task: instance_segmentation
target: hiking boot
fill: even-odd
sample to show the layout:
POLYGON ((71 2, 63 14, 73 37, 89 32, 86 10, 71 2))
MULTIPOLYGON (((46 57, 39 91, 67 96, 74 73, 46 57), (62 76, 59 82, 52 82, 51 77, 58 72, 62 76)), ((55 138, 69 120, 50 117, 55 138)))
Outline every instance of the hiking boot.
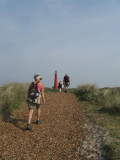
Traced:
POLYGON ((36 124, 40 124, 42 121, 43 120, 38 120, 37 119, 36 124))
POLYGON ((27 130, 30 130, 31 129, 30 124, 27 124, 27 130))

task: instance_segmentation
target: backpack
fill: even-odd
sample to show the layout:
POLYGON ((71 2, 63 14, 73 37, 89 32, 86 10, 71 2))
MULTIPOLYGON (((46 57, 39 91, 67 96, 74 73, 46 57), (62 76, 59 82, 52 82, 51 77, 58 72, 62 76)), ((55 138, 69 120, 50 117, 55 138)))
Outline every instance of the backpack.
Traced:
POLYGON ((65 82, 69 82, 69 76, 64 76, 64 80, 65 82))
POLYGON ((33 81, 29 89, 28 97, 32 99, 33 100, 37 98, 38 97, 39 97, 40 92, 38 90, 38 85, 33 83, 33 81))
POLYGON ((58 84, 58 88, 62 88, 62 82, 59 82, 58 84))

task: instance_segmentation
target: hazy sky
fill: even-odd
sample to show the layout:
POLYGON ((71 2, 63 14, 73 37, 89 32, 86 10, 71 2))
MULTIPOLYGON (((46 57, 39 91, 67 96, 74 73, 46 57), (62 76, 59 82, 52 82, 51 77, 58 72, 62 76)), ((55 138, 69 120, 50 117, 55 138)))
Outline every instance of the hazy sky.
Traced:
POLYGON ((54 73, 56 69, 58 72, 58 80, 63 80, 63 76, 67 73, 70 77, 71 81, 71 87, 76 87, 79 85, 87 83, 94 83, 99 87, 113 87, 120 86, 120 0, 0 0, 0 85, 10 82, 29 82, 33 81, 33 77, 36 73, 40 74, 46 87, 52 87, 54 84, 54 73))

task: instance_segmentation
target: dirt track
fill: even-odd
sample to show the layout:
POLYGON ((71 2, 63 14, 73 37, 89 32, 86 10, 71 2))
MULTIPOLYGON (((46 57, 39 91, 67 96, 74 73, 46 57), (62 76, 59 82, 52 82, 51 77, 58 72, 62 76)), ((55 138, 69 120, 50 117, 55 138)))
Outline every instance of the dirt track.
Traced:
POLYGON ((33 131, 26 131, 27 117, 27 106, 25 106, 25 109, 18 112, 12 116, 10 122, 3 122, 1 126, 0 141, 2 147, 0 149, 0 159, 3 160, 78 160, 78 159, 82 160, 86 158, 80 156, 78 152, 78 148, 80 148, 82 140, 84 137, 84 132, 82 126, 83 123, 82 120, 83 115, 81 111, 81 107, 79 102, 78 102, 76 97, 72 94, 68 93, 45 93, 46 103, 42 108, 41 117, 42 123, 38 125, 34 123, 36 120, 36 115, 34 111, 31 126, 33 131))

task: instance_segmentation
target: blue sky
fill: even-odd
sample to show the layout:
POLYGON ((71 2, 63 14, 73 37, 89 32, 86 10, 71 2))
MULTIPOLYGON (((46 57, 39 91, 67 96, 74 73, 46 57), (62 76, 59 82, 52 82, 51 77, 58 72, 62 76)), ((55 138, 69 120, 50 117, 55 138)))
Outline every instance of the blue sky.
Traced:
POLYGON ((0 46, 0 85, 12 82, 32 82, 34 74, 38 73, 43 77, 43 81, 46 87, 52 87, 54 83, 54 73, 56 69, 58 72, 58 80, 62 80, 64 75, 67 73, 70 77, 71 81, 71 87, 76 87, 79 85, 87 83, 94 83, 99 87, 113 87, 120 86, 120 36, 120 0, 46 0, 0 0, 0 46))

